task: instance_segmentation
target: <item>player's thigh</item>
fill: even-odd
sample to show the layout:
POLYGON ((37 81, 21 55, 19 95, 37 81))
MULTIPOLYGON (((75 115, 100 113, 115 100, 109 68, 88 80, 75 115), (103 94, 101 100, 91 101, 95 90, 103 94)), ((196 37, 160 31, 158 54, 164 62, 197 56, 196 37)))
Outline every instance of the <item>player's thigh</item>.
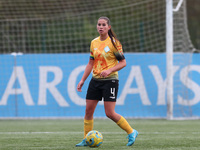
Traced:
POLYGON ((116 102, 110 101, 104 101, 104 106, 105 112, 106 114, 110 113, 114 113, 115 111, 116 102))
POLYGON ((90 100, 86 99, 86 113, 89 114, 87 113, 92 114, 93 114, 96 107, 99 101, 97 100, 90 100))

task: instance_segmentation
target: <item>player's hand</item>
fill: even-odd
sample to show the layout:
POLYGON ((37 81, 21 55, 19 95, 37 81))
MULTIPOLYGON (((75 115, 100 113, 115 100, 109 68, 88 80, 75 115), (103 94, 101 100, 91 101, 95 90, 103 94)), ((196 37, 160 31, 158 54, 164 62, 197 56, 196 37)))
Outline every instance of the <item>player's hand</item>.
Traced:
POLYGON ((109 70, 110 69, 103 71, 100 73, 100 77, 106 78, 109 74, 110 76, 111 71, 109 70))
POLYGON ((84 83, 82 80, 78 83, 77 87, 77 91, 82 92, 82 90, 81 89, 84 83))

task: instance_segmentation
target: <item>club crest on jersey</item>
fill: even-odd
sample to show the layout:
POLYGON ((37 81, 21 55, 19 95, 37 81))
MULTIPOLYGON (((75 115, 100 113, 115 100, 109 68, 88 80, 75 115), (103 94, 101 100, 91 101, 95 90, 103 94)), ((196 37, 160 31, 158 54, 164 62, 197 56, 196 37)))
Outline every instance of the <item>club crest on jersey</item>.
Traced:
POLYGON ((110 51, 110 49, 107 45, 104 49, 104 50, 107 54, 108 51, 110 51))

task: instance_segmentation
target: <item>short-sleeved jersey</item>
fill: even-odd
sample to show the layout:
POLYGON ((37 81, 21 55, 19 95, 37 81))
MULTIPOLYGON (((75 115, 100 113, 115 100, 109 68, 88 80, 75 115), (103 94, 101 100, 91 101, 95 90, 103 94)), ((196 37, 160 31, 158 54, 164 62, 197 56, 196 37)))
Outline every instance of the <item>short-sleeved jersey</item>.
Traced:
MULTIPOLYGON (((113 67, 117 64, 119 60, 125 59, 123 53, 123 51, 121 43, 118 41, 114 42, 116 43, 116 49, 114 46, 111 41, 110 37, 103 41, 100 40, 100 37, 98 37, 93 40, 92 40, 90 48, 90 59, 94 59, 93 72, 93 78, 99 79, 103 79, 105 78, 100 77, 100 73, 103 71, 113 67)), ((118 79, 118 71, 111 73, 106 79, 118 79)))

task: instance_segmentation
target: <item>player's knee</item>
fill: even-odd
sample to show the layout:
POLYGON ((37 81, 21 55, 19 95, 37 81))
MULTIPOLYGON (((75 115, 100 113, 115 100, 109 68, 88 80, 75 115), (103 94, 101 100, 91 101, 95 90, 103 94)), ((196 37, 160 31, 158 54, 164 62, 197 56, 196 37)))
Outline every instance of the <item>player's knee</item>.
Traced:
POLYGON ((115 118, 114 117, 114 113, 110 112, 106 112, 106 116, 111 119, 115 118))

